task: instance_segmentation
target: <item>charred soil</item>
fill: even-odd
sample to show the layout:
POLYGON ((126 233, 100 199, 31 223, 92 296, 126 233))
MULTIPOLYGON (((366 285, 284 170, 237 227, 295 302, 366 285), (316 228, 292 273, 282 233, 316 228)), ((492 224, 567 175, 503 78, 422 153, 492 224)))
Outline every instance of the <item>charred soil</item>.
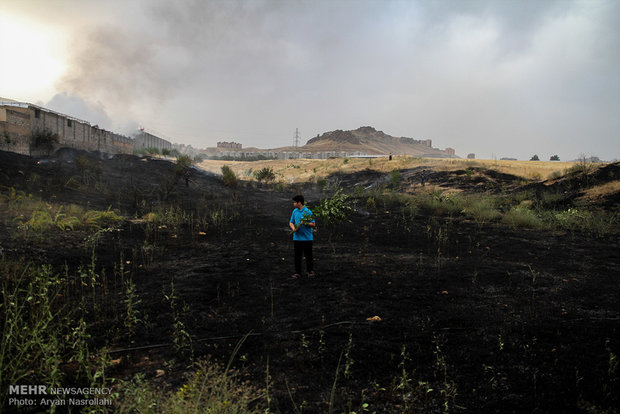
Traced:
MULTIPOLYGON (((126 380, 141 372, 150 383, 172 390, 182 385, 193 359, 208 358, 226 363, 234 355, 233 366, 245 380, 268 391, 269 399, 259 402, 274 412, 469 412, 474 413, 575 412, 618 412, 618 368, 620 313, 618 304, 620 259, 617 233, 600 238, 581 233, 512 228, 498 222, 478 223, 460 215, 407 214, 402 205, 390 198, 368 205, 366 195, 350 199, 356 211, 347 222, 330 227, 319 225, 314 244, 316 277, 294 279, 292 243, 287 227, 294 193, 303 192, 311 209, 327 194, 312 182, 289 188, 241 182, 236 188, 225 187, 220 178, 194 169, 188 187, 169 161, 128 156, 114 157, 75 154, 46 163, 0 151, 0 186, 39 197, 46 202, 115 210, 126 219, 111 231, 98 231, 94 243, 92 232, 49 230, 43 238, 31 237, 8 219, 0 226, 0 251, 4 260, 49 264, 59 272, 93 265, 110 276, 121 264, 134 283, 139 320, 129 334, 120 321, 126 312, 122 281, 108 277, 93 296, 99 307, 82 304, 93 353, 104 348, 113 361, 105 375, 126 380), (152 212, 168 212, 171 218, 158 222, 148 219, 152 212)), ((431 172, 429 178, 472 191, 483 181, 485 191, 517 186, 515 177, 489 173, 475 182, 467 174, 431 172)), ((388 175, 369 173, 328 178, 349 189, 357 184, 367 189, 389 181, 388 175)), ((417 169, 402 172, 404 182, 417 180, 417 169)), ((64 366, 66 382, 71 383, 73 372, 69 361, 64 366)))

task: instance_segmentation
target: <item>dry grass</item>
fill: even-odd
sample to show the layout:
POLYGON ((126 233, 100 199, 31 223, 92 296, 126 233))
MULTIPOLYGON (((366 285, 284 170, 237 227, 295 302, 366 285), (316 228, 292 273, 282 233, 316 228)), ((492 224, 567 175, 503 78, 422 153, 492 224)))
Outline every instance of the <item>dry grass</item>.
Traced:
POLYGON ((604 184, 592 187, 584 191, 584 195, 580 198, 590 201, 605 197, 611 194, 620 192, 620 180, 615 180, 604 184))
POLYGON ((353 172, 368 169, 384 172, 389 172, 395 169, 403 169, 419 167, 425 167, 430 169, 446 171, 479 167, 486 168, 521 177, 528 180, 545 180, 553 174, 558 172, 562 173, 577 163, 571 162, 487 160, 439 159, 416 158, 409 156, 397 156, 390 162, 387 157, 377 158, 339 158, 323 160, 313 159, 270 160, 258 161, 234 161, 206 160, 199 164, 200 168, 219 174, 223 165, 229 166, 239 178, 246 180, 255 180, 250 171, 256 171, 266 167, 271 167, 276 175, 276 181, 288 183, 306 181, 311 181, 323 178, 334 172, 353 172))

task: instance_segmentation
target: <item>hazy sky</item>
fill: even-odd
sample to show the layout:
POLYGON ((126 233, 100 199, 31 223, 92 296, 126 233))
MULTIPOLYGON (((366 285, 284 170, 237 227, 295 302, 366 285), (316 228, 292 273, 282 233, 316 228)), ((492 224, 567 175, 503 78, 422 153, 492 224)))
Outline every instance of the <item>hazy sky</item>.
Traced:
POLYGON ((223 140, 264 148, 292 145, 297 127, 303 142, 327 131, 372 126, 390 135, 432 140, 435 148, 453 147, 461 157, 473 151, 479 158, 508 157, 527 159, 536 153, 544 160, 557 153, 563 161, 593 154, 609 160, 620 156, 620 0, 553 1, 537 0, 454 1, 288 0, 0 0, 0 96, 39 104, 125 134, 140 126, 172 141, 202 148, 223 140))

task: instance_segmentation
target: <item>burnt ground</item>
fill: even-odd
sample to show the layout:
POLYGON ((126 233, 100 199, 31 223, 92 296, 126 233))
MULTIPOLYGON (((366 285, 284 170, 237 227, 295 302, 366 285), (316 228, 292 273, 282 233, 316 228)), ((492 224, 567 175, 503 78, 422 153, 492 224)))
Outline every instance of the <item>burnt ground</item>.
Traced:
MULTIPOLYGON (((106 345, 115 361, 107 375, 126 379, 139 372, 166 390, 180 386, 192 358, 208 357, 226 363, 240 342, 233 365, 253 384, 264 389, 269 371, 270 410, 281 413, 330 411, 341 412, 593 413, 616 412, 619 404, 617 358, 620 351, 619 252, 617 235, 597 239, 586 234, 513 229, 498 223, 478 224, 461 217, 406 216, 398 205, 378 201, 375 211, 358 210, 348 222, 331 228, 320 225, 315 239, 316 277, 293 280, 292 245, 287 228, 294 193, 303 191, 312 209, 322 195, 316 184, 281 189, 244 183, 235 188, 225 187, 219 178, 194 170, 190 187, 172 176, 173 166, 165 161, 125 156, 110 159, 91 156, 102 172, 80 171, 71 157, 38 166, 31 158, 0 152, 0 186, 13 187, 56 203, 75 203, 89 208, 114 209, 129 218, 115 231, 102 233, 95 250, 98 267, 109 270, 124 262, 137 288, 141 323, 131 338, 119 326, 124 302, 115 296, 101 298, 105 310, 87 320, 94 350, 106 345), (171 206, 190 212, 200 224, 150 227, 141 219, 147 212, 171 206), (175 352, 173 324, 180 318, 191 338, 191 352, 175 352), (179 307, 178 317, 163 297, 174 289, 179 307), (68 180, 79 177, 80 186, 68 180)), ((83 232, 50 232, 44 241, 24 237, 9 223, 0 228, 0 245, 3 257, 76 268, 90 264, 93 254, 83 232)), ((373 183, 368 172, 363 181, 353 175, 336 177, 348 190, 356 181, 367 187, 373 183)), ((445 179, 459 183, 457 174, 445 179)), ((503 188, 514 183, 508 176, 503 188)), ((501 186, 502 177, 491 178, 501 186)))

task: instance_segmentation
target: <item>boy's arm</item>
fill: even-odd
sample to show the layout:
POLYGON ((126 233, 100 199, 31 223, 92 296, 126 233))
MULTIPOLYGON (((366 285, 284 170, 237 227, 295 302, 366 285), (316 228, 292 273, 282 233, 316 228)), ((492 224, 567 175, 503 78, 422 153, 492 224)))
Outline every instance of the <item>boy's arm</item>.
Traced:
POLYGON ((293 222, 289 222, 289 226, 293 232, 295 232, 298 230, 297 226, 296 228, 293 222))

